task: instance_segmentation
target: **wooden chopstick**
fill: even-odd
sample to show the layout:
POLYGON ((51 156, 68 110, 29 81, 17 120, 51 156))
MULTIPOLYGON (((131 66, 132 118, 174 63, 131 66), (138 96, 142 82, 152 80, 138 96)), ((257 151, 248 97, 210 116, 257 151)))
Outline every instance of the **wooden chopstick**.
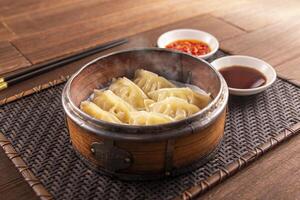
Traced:
POLYGON ((95 47, 82 52, 77 53, 72 55, 43 64, 39 65, 37 65, 33 68, 4 77, 0 77, 0 91, 5 89, 12 85, 33 77, 49 71, 62 66, 81 59, 83 58, 94 54, 108 49, 117 46, 121 45, 129 41, 127 40, 129 39, 120 39, 118 40, 112 41, 95 47))

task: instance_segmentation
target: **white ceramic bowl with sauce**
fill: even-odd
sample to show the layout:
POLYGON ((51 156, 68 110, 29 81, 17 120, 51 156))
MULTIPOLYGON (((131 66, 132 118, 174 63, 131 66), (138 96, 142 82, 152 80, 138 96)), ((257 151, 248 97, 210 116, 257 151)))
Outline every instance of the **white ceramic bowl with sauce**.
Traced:
POLYGON ((206 32, 198 30, 192 29, 176 29, 163 33, 158 39, 157 44, 159 48, 166 48, 167 45, 177 40, 198 40, 204 42, 209 46, 211 51, 207 54, 196 56, 203 59, 206 59, 212 56, 219 48, 219 43, 217 39, 212 35, 206 32))
POLYGON ((244 89, 234 88, 229 87, 229 90, 230 94, 242 96, 253 95, 261 92, 267 89, 268 88, 275 82, 276 78, 276 72, 273 67, 264 61, 254 57, 238 55, 233 55, 235 56, 227 56, 214 60, 211 64, 213 67, 219 71, 226 68, 233 66, 243 66, 251 68, 256 70, 262 73, 266 79, 266 83, 261 86, 253 88, 248 89, 244 89))

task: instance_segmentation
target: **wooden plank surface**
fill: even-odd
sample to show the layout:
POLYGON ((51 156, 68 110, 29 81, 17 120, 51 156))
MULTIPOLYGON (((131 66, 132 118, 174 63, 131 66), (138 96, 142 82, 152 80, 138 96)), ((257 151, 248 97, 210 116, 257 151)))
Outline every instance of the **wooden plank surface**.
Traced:
POLYGON ((271 25, 261 29, 236 37, 227 40, 222 42, 221 47, 227 51, 233 54, 244 54, 259 57, 265 59, 273 65, 277 65, 291 58, 295 57, 300 54, 300 42, 299 38, 300 30, 300 20, 294 20, 290 21, 285 21, 271 25))
POLYGON ((291 79, 297 79, 297 77, 300 82, 299 75, 295 75, 291 76, 300 65, 300 60, 298 59, 300 55, 300 41, 299 37, 300 33, 300 20, 296 20, 296 18, 293 20, 289 20, 280 22, 255 31, 226 40, 221 43, 221 48, 232 54, 248 55, 260 58, 266 61, 272 65, 276 70, 278 66, 280 69, 277 70, 280 74, 291 79))
POLYGON ((230 4, 223 7, 214 11, 212 14, 236 26, 240 27, 240 28, 249 32, 266 27, 266 26, 274 24, 282 21, 287 19, 295 17, 295 21, 300 15, 300 1, 296 0, 291 0, 287 1, 283 0, 262 0, 264 1, 258 0, 253 0, 249 1, 241 0, 234 4, 230 4))
POLYGON ((11 200, 35 200, 39 199, 33 191, 28 184, 17 170, 13 164, 4 153, 3 149, 1 147, 0 149, 0 199, 11 200))
MULTIPOLYGON (((105 1, 99 4, 99 0, 90 0, 88 1, 80 1, 67 5, 63 5, 56 7, 49 8, 45 10, 40 10, 40 9, 27 13, 23 14, 24 17, 12 17, 4 20, 6 24, 10 27, 12 31, 16 33, 19 37, 51 29, 55 29, 63 27, 67 28, 69 26, 73 24, 80 23, 87 23, 93 25, 95 18, 100 18, 97 20, 105 20, 112 25, 114 24, 114 20, 109 17, 121 14, 120 10, 125 7, 138 10, 142 3, 143 4, 143 8, 148 6, 150 7, 158 3, 158 0, 152 1, 146 1, 141 0, 131 1, 115 0, 113 5, 110 1, 105 1), (99 11, 101 11, 101 15, 99 15, 99 11)), ((96 27, 95 25, 94 29, 100 29, 104 27, 96 27)), ((124 12, 128 12, 125 9, 124 12)))
POLYGON ((300 135, 298 135, 265 155, 261 158, 253 163, 245 169, 235 175, 202 196, 198 199, 205 200, 213 200, 217 199, 228 200, 248 200, 252 199, 269 200, 300 200, 300 183, 299 179, 300 175, 300 135))
POLYGON ((58 29, 51 29, 46 32, 42 32, 17 39, 11 42, 34 64, 64 55, 85 49, 89 47, 122 37, 128 36, 145 31, 180 20, 194 16, 202 11, 197 8, 198 2, 186 4, 179 0, 177 4, 175 4, 171 1, 163 1, 159 3, 152 3, 148 6, 141 5, 138 7, 129 7, 128 9, 120 11, 116 14, 112 13, 105 15, 86 21, 86 20, 68 25, 58 29), (118 20, 121 16, 122 20, 118 20))
POLYGON ((209 15, 202 15, 187 19, 171 24, 154 29, 134 35, 128 38, 130 40, 127 44, 114 48, 105 51, 86 58, 74 63, 67 65, 62 68, 54 70, 45 74, 35 77, 31 79, 15 85, 12 89, 3 91, 0 99, 11 96, 30 89, 37 85, 40 85, 56 79, 61 76, 65 76, 73 74, 77 70, 86 63, 95 58, 102 55, 115 51, 127 49, 131 48, 154 47, 159 36, 166 31, 171 30, 175 28, 194 28, 199 29, 210 32, 220 39, 220 41, 242 34, 244 34, 244 32, 237 28, 225 23, 225 22, 209 15))
POLYGON ((3 22, 0 21, 0 41, 8 41, 14 38, 15 38, 15 34, 7 28, 7 25, 3 22))
POLYGON ((0 15, 2 19, 6 19, 6 18, 23 16, 28 13, 34 12, 37 10, 43 11, 50 9, 63 6, 66 6, 70 4, 77 4, 75 3, 79 1, 77 0, 53 0, 49 1, 41 0, 27 0, 17 1, 5 0, 1 0, 0 3, 0 15))
MULTIPOLYGON (((243 54, 255 56, 263 59, 275 66, 277 71, 288 79, 300 82, 300 54, 299 50, 300 20, 300 1, 296 0, 236 0, 193 0, 189 1, 179 0, 128 0, 124 1, 96 0, 87 1, 83 0, 24 0, 20 1, 0 0, 0 74, 18 68, 23 71, 33 63, 40 63, 94 46, 107 41, 126 36, 130 36, 130 42, 126 45, 109 50, 63 67, 41 76, 23 82, 8 90, 0 92, 0 97, 10 96, 24 90, 66 75, 71 74, 89 60, 112 51, 133 47, 155 46, 156 39, 162 32, 175 28, 193 28, 202 29, 212 33, 221 41, 221 47, 234 54, 243 54)), ((240 173, 200 198, 208 199, 299 199, 299 170, 300 166, 299 157, 299 135, 296 139, 292 140, 271 152, 240 173)), ((14 169, 11 162, 5 158, 4 154, 0 149, 0 199, 37 199, 34 193, 14 169)))
MULTIPOLYGON (((17 2, 15 6, 17 11, 15 16, 10 13, 6 13, 2 20, 8 30, 14 34, 14 38, 10 40, 31 62, 35 64, 71 53, 85 49, 110 40, 131 35, 174 22, 219 9, 224 6, 216 0, 192 1, 187 2, 183 0, 169 1, 171 0, 142 0, 116 1, 112 2, 103 0, 77 1, 73 3, 56 0, 53 4, 49 5, 47 3, 38 1, 36 6, 29 0, 28 6, 17 2), (21 8, 28 7, 27 12, 21 8), (38 9, 33 9, 40 5, 38 9)), ((8 12, 13 6, 6 1, 2 1, 3 9, 8 12)), ((223 0, 224 3, 230 2, 234 5, 236 4, 229 0, 223 0)))
POLYGON ((4 41, 0 41, 0 75, 3 74, 13 71, 17 69, 21 69, 30 66, 31 64, 10 42, 4 41))
POLYGON ((283 63, 276 66, 276 69, 278 73, 284 76, 284 78, 299 85, 300 85, 300 56, 295 58, 294 58, 287 61, 283 63))

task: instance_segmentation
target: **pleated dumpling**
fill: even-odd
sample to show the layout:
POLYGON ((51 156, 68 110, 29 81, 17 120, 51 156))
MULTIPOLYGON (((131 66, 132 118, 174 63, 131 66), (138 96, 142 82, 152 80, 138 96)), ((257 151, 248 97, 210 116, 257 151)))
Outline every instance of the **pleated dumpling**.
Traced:
POLYGON ((121 124, 123 123, 115 116, 113 114, 102 109, 92 102, 86 101, 82 101, 80 105, 80 109, 87 114, 97 119, 109 122, 121 124))
POLYGON ((120 120, 123 122, 128 123, 129 121, 129 113, 133 111, 137 111, 132 106, 115 94, 112 91, 108 90, 103 91, 99 90, 95 90, 94 93, 94 97, 92 101, 98 106, 104 110, 109 112, 113 114, 120 120))
POLYGON ((155 101, 151 99, 146 99, 144 100, 145 110, 148 111, 149 110, 149 106, 154 103, 155 103, 155 101))
POLYGON ((139 111, 135 112, 131 112, 129 124, 134 125, 152 125, 168 123, 174 121, 172 118, 167 115, 166 115, 159 113, 142 111, 139 111))
POLYGON ((156 101, 161 101, 169 97, 178 97, 178 98, 186 100, 187 102, 195 105, 199 107, 199 108, 203 108, 207 106, 211 100, 210 96, 207 94, 200 94, 195 92, 191 89, 187 87, 183 88, 167 88, 159 89, 155 91, 149 92, 148 95, 150 98, 156 101))
POLYGON ((109 90, 113 91, 114 93, 130 104, 135 108, 138 110, 141 110, 145 108, 144 101, 146 99, 148 99, 148 97, 135 83, 128 79, 124 77, 123 78, 119 78, 114 81, 113 82, 109 87, 109 90))
POLYGON ((152 72, 141 69, 137 69, 139 70, 136 70, 135 75, 134 82, 147 94, 152 91, 162 88, 170 88, 177 87, 169 81, 163 77, 159 76, 156 74, 152 72))
POLYGON ((197 106, 194 105, 187 102, 187 101, 180 98, 174 97, 167 97, 167 98, 163 100, 152 104, 148 106, 149 111, 154 112, 158 112, 169 116, 177 120, 183 119, 192 115, 200 110, 197 106))

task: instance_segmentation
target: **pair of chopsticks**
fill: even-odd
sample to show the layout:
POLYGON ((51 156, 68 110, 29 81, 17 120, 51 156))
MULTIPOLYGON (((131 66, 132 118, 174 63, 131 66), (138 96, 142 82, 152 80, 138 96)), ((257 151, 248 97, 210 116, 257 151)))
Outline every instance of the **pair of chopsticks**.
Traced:
POLYGON ((89 49, 85 51, 62 58, 57 60, 51 61, 47 63, 39 65, 38 65, 33 68, 4 77, 0 77, 0 91, 5 89, 9 87, 10 86, 25 80, 36 76, 54 69, 70 63, 79 60, 83 58, 108 49, 117 46, 121 45, 129 41, 126 39, 120 39, 118 40, 113 41, 94 47, 96 48, 89 49))

